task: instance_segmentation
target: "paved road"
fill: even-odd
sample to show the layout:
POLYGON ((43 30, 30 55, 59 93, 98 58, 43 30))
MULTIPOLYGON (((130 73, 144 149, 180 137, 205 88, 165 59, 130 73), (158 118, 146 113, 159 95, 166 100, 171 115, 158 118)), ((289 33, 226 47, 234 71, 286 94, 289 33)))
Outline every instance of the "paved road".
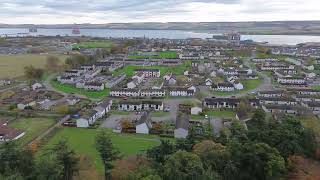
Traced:
POLYGON ((13 89, 18 88, 23 88, 27 86, 27 84, 25 83, 21 83, 7 88, 1 89, 0 88, 0 93, 13 89))
MULTIPOLYGON (((50 82, 56 77, 56 74, 53 74, 49 75, 47 79, 43 82, 43 84, 46 88, 49 91, 53 91, 58 93, 64 96, 65 97, 67 97, 69 94, 58 90, 53 87, 50 82)), ((76 94, 72 94, 73 96, 84 99, 88 99, 87 97, 82 95, 76 94)))

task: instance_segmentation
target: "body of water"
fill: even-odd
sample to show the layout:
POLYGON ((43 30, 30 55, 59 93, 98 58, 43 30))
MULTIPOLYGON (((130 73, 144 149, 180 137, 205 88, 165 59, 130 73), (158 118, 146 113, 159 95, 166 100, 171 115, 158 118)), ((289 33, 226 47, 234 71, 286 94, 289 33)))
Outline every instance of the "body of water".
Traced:
MULTIPOLYGON (((124 37, 129 38, 137 37, 158 38, 176 39, 197 38, 211 38, 213 34, 207 33, 202 33, 192 32, 177 30, 138 30, 104 29, 81 29, 81 35, 95 37, 107 37, 120 38, 124 37)), ((320 42, 320 36, 293 35, 242 35, 242 40, 252 40, 258 42, 267 42, 271 44, 280 44, 295 45, 300 43, 313 42, 320 42)), ((8 35, 11 36, 36 36, 40 35, 49 36, 54 36, 58 35, 65 36, 74 36, 72 33, 72 29, 43 29, 39 28, 37 33, 29 33, 29 29, 15 28, 0 28, 0 36, 8 35)))

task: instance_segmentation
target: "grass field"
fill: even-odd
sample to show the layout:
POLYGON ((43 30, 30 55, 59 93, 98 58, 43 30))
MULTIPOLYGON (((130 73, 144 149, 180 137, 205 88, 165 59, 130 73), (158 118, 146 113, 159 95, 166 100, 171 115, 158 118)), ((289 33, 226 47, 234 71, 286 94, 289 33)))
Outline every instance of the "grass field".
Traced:
MULTIPOLYGON (((94 146, 94 141, 98 131, 97 129, 88 129, 68 128, 64 128, 57 132, 57 133, 53 138, 49 140, 48 144, 43 149, 50 147, 54 144, 56 144, 59 140, 66 139, 71 148, 75 150, 78 154, 82 155, 87 156, 93 159, 98 171, 103 173, 103 166, 101 161, 99 155, 94 146)), ((125 156, 138 154, 144 152, 144 151, 160 144, 160 142, 157 137, 158 136, 138 135, 114 134, 108 131, 110 133, 114 146, 120 151, 121 155, 125 156)))
POLYGON ((86 97, 94 99, 98 99, 109 96, 110 89, 106 89, 102 91, 87 91, 83 89, 80 89, 70 85, 62 84, 55 80, 54 80, 50 82, 52 86, 56 89, 65 93, 67 93, 72 94, 72 93, 86 96, 86 97))
POLYGON ((14 122, 9 124, 10 127, 21 130, 25 131, 26 134, 20 139, 17 140, 18 144, 23 146, 27 144, 33 140, 38 136, 40 135, 52 126, 56 122, 54 119, 42 118, 25 118, 27 119, 22 118, 22 119, 15 120, 14 122))
MULTIPOLYGON (((234 118, 236 114, 234 111, 208 111, 203 113, 205 114, 203 115, 208 115, 209 117, 218 118, 234 118)), ((194 119, 204 119, 204 116, 198 115, 192 115, 191 118, 194 119)))
POLYGON ((169 51, 165 52, 160 52, 158 56, 146 56, 134 55, 127 57, 130 59, 174 59, 178 58, 178 56, 177 52, 169 51))
POLYGON ((179 66, 172 67, 164 66, 127 66, 114 72, 113 76, 117 76, 120 74, 124 72, 128 76, 130 77, 134 75, 134 71, 137 69, 159 69, 161 73, 161 76, 165 75, 166 73, 171 72, 176 75, 182 75, 184 72, 185 71, 190 69, 190 64, 187 62, 185 62, 185 63, 179 66))
POLYGON ((88 42, 82 42, 78 44, 73 46, 73 48, 82 48, 86 49, 95 48, 111 48, 113 44, 111 43, 113 42, 107 41, 90 41, 88 42))
MULTIPOLYGON (((24 67, 31 65, 38 68, 44 68, 46 64, 46 61, 47 55, 35 55, 27 54, 25 55, 18 55, 4 56, 0 56, 0 79, 5 78, 14 78, 19 77, 24 75, 24 67)), ((61 55, 57 55, 61 61, 62 62, 64 62, 67 57, 68 56, 61 55)))
POLYGON ((217 96, 225 96, 236 95, 236 94, 249 92, 255 89, 260 86, 263 82, 261 79, 256 79, 258 80, 247 80, 240 82, 244 85, 244 89, 242 90, 236 90, 232 92, 219 92, 215 91, 213 94, 217 96))

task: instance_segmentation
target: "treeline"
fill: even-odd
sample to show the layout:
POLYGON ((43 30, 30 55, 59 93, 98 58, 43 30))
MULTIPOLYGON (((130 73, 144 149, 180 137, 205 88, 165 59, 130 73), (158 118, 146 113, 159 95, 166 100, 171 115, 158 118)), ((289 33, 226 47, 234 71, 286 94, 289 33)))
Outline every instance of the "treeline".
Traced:
POLYGON ((273 119, 266 119, 265 113, 261 110, 257 110, 252 119, 248 122, 246 127, 238 121, 234 121, 229 129, 222 132, 220 136, 216 136, 212 133, 212 129, 209 126, 203 136, 199 137, 196 132, 192 131, 186 140, 179 140, 175 143, 168 141, 162 141, 160 145, 147 151, 146 157, 140 157, 139 164, 135 163, 128 159, 121 163, 117 163, 113 171, 114 179, 159 179, 174 180, 178 179, 185 180, 255 180, 271 180, 284 179, 294 166, 291 157, 299 156, 308 158, 317 159, 316 151, 318 147, 315 134, 312 130, 304 128, 299 120, 294 117, 287 116, 277 120, 273 119), (128 171, 120 173, 123 168, 123 164, 132 164, 136 167, 128 171))
MULTIPOLYGON (((267 118, 263 110, 257 110, 251 120, 245 125, 239 121, 233 121, 229 128, 222 131, 219 136, 214 134, 212 127, 209 124, 202 133, 198 133, 196 129, 192 129, 186 139, 172 140, 162 140, 160 145, 150 149, 146 153, 133 157, 129 157, 123 158, 119 152, 113 145, 110 136, 104 131, 100 131, 95 139, 95 146, 104 166, 104 176, 106 180, 116 179, 125 180, 196 180, 269 180, 286 179, 287 174, 293 170, 295 166, 294 161, 297 157, 306 158, 317 160, 319 155, 317 154, 318 146, 315 133, 311 130, 302 126, 301 122, 296 117, 286 116, 277 119, 267 118)), ((78 155, 69 147, 66 141, 61 141, 34 158, 34 153, 29 150, 21 150, 11 141, 0 146, 0 179, 37 180, 49 179, 52 180, 69 180, 73 179, 74 175, 78 175, 79 159, 78 155)))

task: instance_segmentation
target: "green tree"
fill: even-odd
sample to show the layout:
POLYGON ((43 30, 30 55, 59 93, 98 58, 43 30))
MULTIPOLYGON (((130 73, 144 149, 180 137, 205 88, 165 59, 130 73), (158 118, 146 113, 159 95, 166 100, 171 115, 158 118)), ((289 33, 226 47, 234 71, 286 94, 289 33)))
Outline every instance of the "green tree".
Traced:
POLYGON ((153 148, 148 150, 147 153, 148 158, 150 158, 154 160, 154 161, 159 163, 164 164, 168 157, 170 155, 175 152, 175 148, 174 145, 167 140, 161 140, 161 142, 159 146, 153 147, 153 148))
POLYGON ((54 154, 46 154, 45 156, 41 156, 41 157, 38 161, 36 167, 37 167, 36 169, 37 179, 42 180, 59 180, 63 179, 63 165, 60 163, 59 162, 57 158, 54 154))
POLYGON ((185 180, 200 179, 198 180, 205 179, 205 171, 203 167, 203 165, 200 158, 195 154, 183 151, 178 151, 169 157, 165 164, 164 169, 164 179, 171 180, 181 179, 185 180))
POLYGON ((57 160, 59 165, 61 165, 63 168, 63 179, 66 180, 71 180, 74 174, 74 173, 78 171, 78 167, 79 159, 74 151, 71 149, 69 147, 66 140, 61 140, 63 141, 60 141, 56 144, 54 146, 51 150, 51 153, 55 154, 57 160))
POLYGON ((230 148, 233 161, 237 165, 239 169, 239 173, 236 179, 243 180, 269 180, 278 179, 285 171, 285 161, 283 157, 282 157, 277 149, 273 148, 268 145, 264 143, 254 143, 250 142, 250 143, 241 144, 237 143, 233 143, 230 148))
POLYGON ((100 131, 97 136, 95 142, 96 148, 99 153, 101 158, 104 165, 105 177, 106 180, 110 180, 111 178, 111 171, 113 167, 113 166, 112 162, 117 159, 119 158, 119 153, 114 147, 110 138, 105 131, 100 131))

